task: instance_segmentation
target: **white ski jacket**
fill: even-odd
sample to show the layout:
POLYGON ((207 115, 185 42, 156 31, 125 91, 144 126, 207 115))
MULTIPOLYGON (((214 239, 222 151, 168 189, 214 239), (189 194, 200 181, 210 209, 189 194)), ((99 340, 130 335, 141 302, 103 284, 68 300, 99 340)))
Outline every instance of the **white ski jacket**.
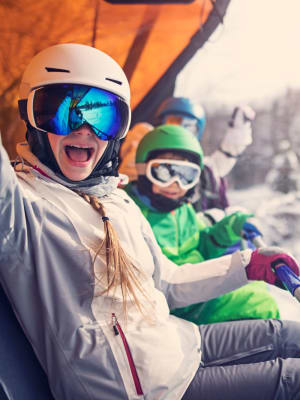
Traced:
POLYGON ((101 277, 106 268, 104 258, 98 256, 93 269, 93 257, 104 234, 102 218, 87 202, 74 192, 33 169, 29 171, 15 173, 4 150, 0 144, 0 279, 26 335, 47 375, 54 397, 58 400, 120 400, 124 399, 169 400, 181 399, 201 362, 201 340, 198 328, 194 324, 170 315, 169 309, 205 301, 248 283, 244 269, 249 253, 240 252, 220 258, 193 265, 187 264, 179 268, 163 255, 153 236, 150 226, 134 202, 120 188, 101 199, 107 214, 118 234, 122 246, 141 271, 140 280, 148 298, 136 291, 144 308, 144 316, 128 298, 128 318, 123 318, 122 297, 120 291, 106 295, 101 294, 103 289, 101 277))

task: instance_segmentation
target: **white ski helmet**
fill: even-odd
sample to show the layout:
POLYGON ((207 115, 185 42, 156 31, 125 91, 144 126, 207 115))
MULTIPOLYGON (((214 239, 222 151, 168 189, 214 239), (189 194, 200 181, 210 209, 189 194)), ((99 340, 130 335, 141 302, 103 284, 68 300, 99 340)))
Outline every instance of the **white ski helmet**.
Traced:
MULTIPOLYGON (((49 146, 47 136, 31 125, 28 118, 27 105, 27 101, 32 91, 40 87, 57 84, 78 84, 102 89, 121 97, 128 109, 128 113, 122 134, 116 140, 110 140, 106 150, 96 168, 94 169, 103 172, 103 166, 114 157, 116 159, 119 148, 119 140, 126 136, 130 123, 130 90, 128 81, 124 72, 117 62, 105 53, 95 48, 83 44, 67 43, 52 46, 43 50, 34 57, 25 70, 22 79, 19 92, 19 109, 21 118, 26 121, 28 130, 27 135, 27 139, 35 155, 43 162, 47 164, 47 155, 49 158, 49 146)), ((49 167, 57 172, 58 167, 52 156, 49 167)), ((110 175, 116 175, 116 164, 110 173, 103 173, 110 175)))
MULTIPOLYGON (((103 89, 113 93, 121 97, 128 106, 130 116, 130 90, 128 81, 124 72, 117 62, 105 53, 95 48, 83 44, 66 43, 52 46, 38 53, 31 61, 25 70, 22 79, 19 92, 19 99, 23 100, 27 99, 31 91, 39 87, 49 85, 61 83, 74 83, 103 89)), ((130 123, 129 117, 127 127, 122 137, 125 137, 130 123)))

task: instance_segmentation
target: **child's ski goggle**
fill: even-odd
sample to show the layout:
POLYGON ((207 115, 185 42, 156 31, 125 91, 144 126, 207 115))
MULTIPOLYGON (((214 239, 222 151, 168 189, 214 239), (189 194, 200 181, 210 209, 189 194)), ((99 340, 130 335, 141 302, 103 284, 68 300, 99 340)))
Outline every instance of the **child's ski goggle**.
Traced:
POLYGON ((72 84, 54 84, 35 89, 30 93, 27 103, 27 114, 28 120, 32 126, 42 131, 53 133, 59 135, 67 135, 81 126, 87 124, 91 127, 96 135, 103 140, 109 140, 122 137, 127 127, 129 118, 129 107, 122 98, 112 93, 102 89, 84 85, 72 84))
POLYGON ((153 183, 163 187, 169 186, 171 184, 176 181, 180 185, 182 189, 189 189, 196 185, 199 180, 201 171, 200 167, 196 164, 187 161, 170 159, 154 159, 149 161, 146 165, 146 171, 145 173, 148 179, 153 183))
POLYGON ((198 120, 195 118, 193 118, 183 117, 180 124, 182 127, 188 130, 194 134, 195 135, 197 135, 199 127, 198 126, 198 120))

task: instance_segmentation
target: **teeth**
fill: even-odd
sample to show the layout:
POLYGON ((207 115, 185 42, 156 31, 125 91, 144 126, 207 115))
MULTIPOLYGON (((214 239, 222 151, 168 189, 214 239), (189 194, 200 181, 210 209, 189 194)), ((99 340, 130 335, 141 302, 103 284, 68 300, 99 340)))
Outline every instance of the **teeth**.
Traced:
POLYGON ((68 145, 69 147, 73 147, 82 149, 89 150, 90 148, 91 147, 87 147, 76 145, 68 145))

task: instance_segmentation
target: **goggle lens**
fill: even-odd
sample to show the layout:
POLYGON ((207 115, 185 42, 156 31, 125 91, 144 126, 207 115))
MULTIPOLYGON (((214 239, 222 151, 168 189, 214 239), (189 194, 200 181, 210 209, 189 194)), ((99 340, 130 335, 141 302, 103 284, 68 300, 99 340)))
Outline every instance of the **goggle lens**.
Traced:
POLYGON ((105 90, 84 85, 64 84, 56 84, 39 88, 35 90, 32 102, 32 110, 35 124, 37 128, 45 131, 59 135, 67 135, 87 123, 101 140, 110 140, 122 136, 127 126, 129 117, 129 108, 123 99, 116 95, 105 90))
POLYGON ((152 182, 162 186, 166 186, 170 184, 174 181, 178 182, 182 188, 190 188, 194 186, 198 181, 200 176, 200 167, 195 164, 186 161, 176 160, 170 160, 157 159, 149 161, 146 174, 152 182))
POLYGON ((181 122, 181 126, 186 129, 193 133, 195 135, 197 135, 198 131, 198 123, 197 119, 183 117, 181 122))

